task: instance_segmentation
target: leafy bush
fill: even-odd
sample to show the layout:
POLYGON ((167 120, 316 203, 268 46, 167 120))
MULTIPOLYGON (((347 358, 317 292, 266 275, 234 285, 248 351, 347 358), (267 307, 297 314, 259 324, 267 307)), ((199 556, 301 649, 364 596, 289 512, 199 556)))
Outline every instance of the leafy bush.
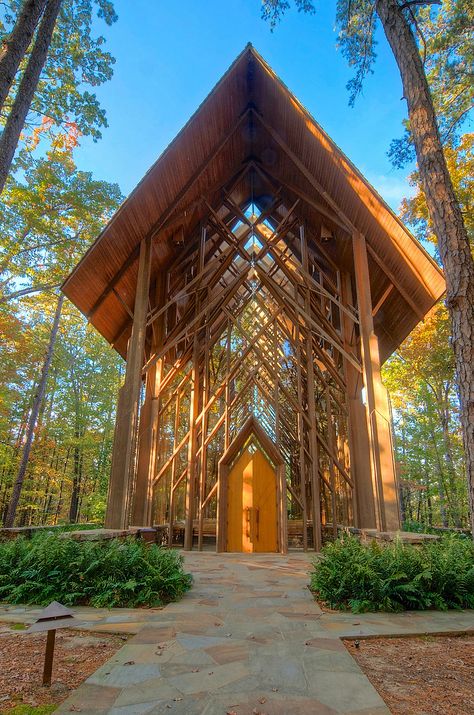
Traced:
POLYGON ((191 587, 191 576, 183 572, 183 559, 176 551, 165 549, 154 545, 148 546, 136 539, 118 540, 98 542, 81 542, 51 534, 38 534, 30 540, 20 538, 0 544, 0 599, 14 603, 26 603, 44 605, 56 600, 66 605, 91 605, 95 607, 132 607, 160 605, 180 598, 191 587))
POLYGON ((323 547, 320 559, 315 561, 311 579, 311 587, 318 597, 332 608, 351 609, 354 613, 368 611, 389 611, 460 608, 474 608, 474 544, 470 541, 449 534, 436 542, 426 542, 420 546, 404 544, 400 541, 385 545, 374 542, 367 546, 363 545, 354 537, 345 536, 323 547))

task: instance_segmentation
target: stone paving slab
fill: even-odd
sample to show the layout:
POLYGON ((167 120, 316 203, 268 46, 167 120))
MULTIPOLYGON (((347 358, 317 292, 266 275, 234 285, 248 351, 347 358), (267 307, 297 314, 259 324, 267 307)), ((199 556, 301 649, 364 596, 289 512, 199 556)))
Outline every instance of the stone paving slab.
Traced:
MULTIPOLYGON (((311 560, 309 554, 269 555, 220 554, 191 552, 184 555, 186 568, 194 574, 194 587, 182 600, 163 609, 74 609, 90 630, 138 633, 100 668, 56 711, 57 715, 80 711, 84 715, 229 715, 390 715, 388 708, 341 642, 340 637, 458 632, 474 630, 474 613, 469 611, 355 615, 322 612, 307 588, 311 560)), ((33 622, 41 609, 11 606, 0 609, 0 620, 33 622)))

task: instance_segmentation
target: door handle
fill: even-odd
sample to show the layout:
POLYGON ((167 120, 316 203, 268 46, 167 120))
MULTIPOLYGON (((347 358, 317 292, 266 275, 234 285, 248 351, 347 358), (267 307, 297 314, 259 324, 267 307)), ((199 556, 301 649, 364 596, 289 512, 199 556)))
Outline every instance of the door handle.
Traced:
POLYGON ((246 537, 250 539, 250 529, 251 513, 251 509, 250 507, 246 507, 245 512, 246 510, 246 537))
POLYGON ((255 508, 255 512, 256 512, 255 516, 256 526, 256 538, 258 541, 259 537, 259 508, 255 508))

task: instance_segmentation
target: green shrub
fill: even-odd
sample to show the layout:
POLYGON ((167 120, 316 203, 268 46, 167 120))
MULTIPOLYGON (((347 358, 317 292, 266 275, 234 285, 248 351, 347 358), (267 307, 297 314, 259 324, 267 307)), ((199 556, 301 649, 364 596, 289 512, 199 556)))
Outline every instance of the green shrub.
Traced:
POLYGON ((141 541, 134 539, 93 542, 81 542, 51 534, 38 534, 30 540, 20 538, 0 544, 0 600, 16 603, 26 603, 44 605, 56 600, 66 605, 91 605, 95 607, 132 607, 160 605, 180 598, 191 586, 191 576, 183 572, 183 559, 177 552, 153 545, 148 547, 141 541))
POLYGON ((426 542, 420 546, 406 545, 399 541, 384 546, 374 542, 367 546, 363 545, 354 537, 346 536, 324 546, 320 558, 314 562, 314 570, 311 575, 311 587, 318 597, 332 608, 351 609, 354 613, 368 611, 391 611, 460 608, 474 608, 474 542, 454 536, 448 535, 435 542, 426 542))

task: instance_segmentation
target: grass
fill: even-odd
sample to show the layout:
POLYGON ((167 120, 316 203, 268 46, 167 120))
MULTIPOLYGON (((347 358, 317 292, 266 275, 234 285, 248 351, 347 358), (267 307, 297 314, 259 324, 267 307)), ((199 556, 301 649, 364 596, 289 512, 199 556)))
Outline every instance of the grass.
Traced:
POLYGON ((13 709, 5 710, 0 710, 0 715, 48 715, 56 710, 57 706, 56 704, 52 704, 48 705, 35 706, 23 705, 16 705, 13 709))

